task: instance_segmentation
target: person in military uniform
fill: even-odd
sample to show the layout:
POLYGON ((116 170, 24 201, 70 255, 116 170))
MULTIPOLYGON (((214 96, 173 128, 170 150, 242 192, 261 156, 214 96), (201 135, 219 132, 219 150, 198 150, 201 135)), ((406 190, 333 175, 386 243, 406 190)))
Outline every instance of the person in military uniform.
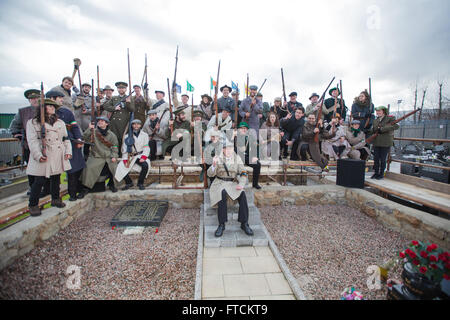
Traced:
POLYGON ((297 96, 298 96, 297 92, 292 92, 289 94, 290 100, 289 102, 284 102, 283 106, 287 109, 289 113, 293 113, 296 110, 301 107, 303 107, 302 103, 298 102, 297 100, 297 96))
POLYGON ((302 139, 300 146, 297 150, 298 156, 303 161, 307 161, 307 151, 310 155, 313 160, 323 171, 328 172, 329 170, 327 166, 328 161, 321 153, 319 144, 320 140, 324 140, 332 138, 336 133, 325 130, 323 123, 323 118, 318 121, 319 127, 315 127, 317 125, 315 116, 313 113, 308 116, 307 121, 303 128, 302 139), (319 135, 319 142, 315 142, 314 138, 317 132, 319 135))
MULTIPOLYGON (((118 165, 115 174, 115 179, 119 182, 123 179, 125 180, 126 184, 122 190, 127 190, 133 187, 133 183, 129 175, 130 170, 136 171, 140 173, 137 185, 140 190, 145 190, 144 181, 148 174, 150 166, 149 153, 150 155, 149 139, 148 135, 142 129, 141 131, 142 123, 139 119, 134 119, 132 122, 132 126, 133 132, 131 133, 134 138, 134 143, 132 147, 132 151, 129 155, 127 151, 127 144, 124 142, 122 146, 122 160, 118 165)), ((128 133, 124 138, 125 142, 126 140, 130 133, 128 133)))
MULTIPOLYGON (((223 109, 227 108, 230 112, 230 117, 234 122, 234 115, 235 101, 230 95, 232 88, 226 85, 225 85, 220 88, 221 94, 222 92, 222 97, 218 98, 217 101, 218 109, 218 113, 221 113, 223 109)), ((213 101, 211 108, 214 115, 215 113, 215 106, 213 101)))
POLYGON ((294 161, 298 160, 297 151, 300 143, 305 122, 304 113, 304 108, 299 106, 296 111, 290 114, 285 118, 280 121, 280 126, 282 130, 282 137, 281 141, 280 148, 283 152, 282 154, 283 158, 288 158, 288 149, 291 145, 291 154, 290 159, 294 161))
POLYGON ((255 131, 251 134, 256 134, 256 137, 258 137, 259 127, 260 117, 259 119, 259 114, 261 114, 263 105, 261 100, 256 99, 258 87, 254 85, 249 87, 250 91, 250 96, 243 100, 240 107, 239 112, 242 118, 242 120, 248 123, 250 129, 255 131))
POLYGON ((352 106, 351 113, 351 118, 354 120, 359 120, 361 124, 360 128, 364 133, 368 134, 371 130, 373 124, 374 118, 374 104, 370 102, 370 97, 368 92, 365 90, 360 93, 360 95, 355 98, 352 106))
POLYGON ((112 97, 112 99, 107 101, 103 106, 105 110, 112 113, 110 120, 109 130, 117 136, 118 142, 121 147, 122 144, 123 136, 126 129, 129 123, 130 119, 130 113, 135 112, 135 105, 134 101, 130 97, 126 95, 126 90, 128 86, 126 82, 118 82, 114 85, 116 85, 119 95, 112 97))
POLYGON ((352 120, 351 126, 345 128, 345 138, 349 146, 343 151, 342 158, 349 157, 352 159, 363 160, 367 160, 370 153, 369 149, 366 147, 366 143, 365 139, 366 137, 364 133, 360 128, 360 120, 352 120))
POLYGON ((85 141, 89 140, 91 136, 92 130, 94 130, 94 145, 92 146, 90 154, 86 164, 86 168, 82 171, 82 184, 83 188, 81 192, 84 197, 94 186, 100 176, 106 176, 110 178, 108 186, 112 192, 117 192, 117 188, 115 187, 114 176, 117 166, 119 155, 118 144, 118 140, 115 134, 108 127, 110 120, 104 117, 97 117, 97 128, 92 124, 90 124, 88 129, 82 134, 85 141))
POLYGON ((56 102, 50 99, 44 99, 45 125, 45 149, 42 148, 41 123, 41 109, 37 108, 36 116, 27 122, 27 139, 30 150, 30 160, 27 167, 27 174, 34 176, 34 179, 29 199, 29 209, 31 216, 37 216, 41 215, 41 211, 39 207, 39 196, 47 178, 50 179, 51 201, 51 205, 60 208, 66 207, 60 197, 60 176, 63 172, 71 169, 70 160, 72 153, 71 143, 67 138, 67 130, 64 122, 58 119, 55 111, 59 106, 56 102))
POLYGON ((114 90, 111 86, 107 85, 103 88, 104 95, 103 99, 101 99, 100 104, 101 105, 96 107, 100 108, 100 112, 101 110, 100 116, 110 118, 112 113, 105 110, 104 109, 103 105, 108 101, 112 99, 114 90))
POLYGON ((190 133, 190 121, 186 119, 185 111, 180 108, 173 112, 175 116, 175 120, 169 120, 169 125, 166 129, 165 136, 169 137, 163 141, 162 146, 162 155, 165 156, 166 152, 171 152, 174 146, 178 144, 183 137, 183 133, 179 132, 175 136, 178 140, 173 142, 170 131, 170 126, 173 126, 173 135, 177 129, 185 130, 190 133))
POLYGON ((256 139, 252 141, 248 134, 249 127, 246 122, 241 122, 238 126, 236 137, 234 139, 235 151, 241 158, 245 165, 251 167, 253 170, 253 175, 252 184, 253 188, 260 190, 261 188, 258 183, 261 170, 261 164, 258 157, 252 157, 250 162, 250 155, 258 155, 258 145, 256 139))
POLYGON ((246 196, 244 188, 248 180, 248 175, 243 164, 242 160, 238 157, 234 151, 234 144, 230 142, 226 142, 223 146, 223 152, 220 156, 216 155, 213 160, 212 164, 207 171, 208 176, 215 178, 210 188, 211 208, 218 204, 218 217, 219 225, 215 233, 215 237, 221 237, 225 229, 225 224, 227 221, 227 199, 228 195, 233 200, 239 200, 239 211, 238 220, 241 224, 241 228, 248 236, 253 236, 253 232, 248 223, 249 210, 246 196))
MULTIPOLYGON (((23 150, 22 159, 25 162, 29 163, 30 149, 28 145, 26 132, 27 124, 29 120, 34 118, 36 111, 39 106, 40 90, 35 89, 25 90, 24 94, 25 98, 29 101, 30 105, 26 107, 20 108, 11 123, 9 128, 14 138, 20 139, 22 146, 23 150)), ((31 193, 31 188, 35 177, 28 175, 28 180, 30 189, 27 193, 31 193)))
MULTIPOLYGON (((72 77, 67 76, 62 79, 62 84, 51 89, 50 91, 57 91, 63 94, 64 95, 63 102, 61 107, 66 108, 73 112, 75 111, 73 104, 74 99, 76 99, 76 97, 75 93, 72 94, 73 81, 72 77)), ((74 86, 74 92, 76 88, 74 86)))
POLYGON ((346 120, 347 108, 345 105, 345 99, 343 102, 343 108, 341 105, 341 98, 338 97, 341 93, 339 89, 337 88, 333 88, 329 90, 329 94, 331 97, 325 100, 324 103, 324 108, 322 109, 323 117, 326 122, 331 122, 334 112, 334 107, 336 102, 336 113, 339 113, 344 121, 346 120))
POLYGON ((378 135, 373 142, 374 160, 374 168, 375 174, 370 178, 380 180, 384 178, 384 173, 386 166, 387 157, 392 146, 393 146, 394 136, 394 131, 399 129, 399 125, 392 123, 397 119, 392 115, 388 115, 388 108, 384 106, 379 106, 381 107, 376 108, 376 117, 377 117, 374 121, 373 126, 370 132, 370 136, 378 132, 378 135))
POLYGON ((157 156, 157 152, 158 148, 161 149, 161 145, 165 138, 163 133, 161 132, 159 120, 156 110, 148 110, 148 117, 144 125, 142 130, 149 135, 150 158, 150 162, 156 160, 157 156))
POLYGON ((204 93, 201 97, 201 103, 196 108, 204 113, 204 117, 203 122, 207 125, 213 114, 212 106, 211 103, 213 99, 209 95, 205 94, 204 93))
POLYGON ((138 119, 142 122, 140 123, 145 123, 147 117, 147 113, 150 109, 150 102, 146 101, 142 93, 141 87, 138 85, 134 85, 133 87, 135 94, 132 98, 132 100, 135 104, 134 119, 138 119))
MULTIPOLYGON (((72 156, 70 160, 71 169, 66 171, 68 180, 68 192, 70 196, 69 201, 75 201, 78 199, 77 195, 81 190, 81 183, 80 179, 82 171, 86 166, 85 160, 82 153, 81 149, 83 146, 82 133, 76 121, 73 113, 66 108, 59 107, 56 111, 56 114, 60 120, 64 121, 68 135, 69 140, 71 141, 72 151, 72 156)), ((46 98, 52 99, 61 107, 64 95, 57 91, 50 91, 46 93, 46 98)))

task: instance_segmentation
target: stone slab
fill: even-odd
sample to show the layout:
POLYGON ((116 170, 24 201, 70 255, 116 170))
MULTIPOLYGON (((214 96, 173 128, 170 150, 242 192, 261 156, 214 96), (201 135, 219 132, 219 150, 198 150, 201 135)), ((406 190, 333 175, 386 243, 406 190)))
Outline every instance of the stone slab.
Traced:
POLYGON ((120 211, 115 215, 111 221, 111 226, 122 227, 135 227, 140 226, 147 227, 145 226, 159 227, 169 207, 168 201, 148 200, 131 200, 126 202, 120 211))

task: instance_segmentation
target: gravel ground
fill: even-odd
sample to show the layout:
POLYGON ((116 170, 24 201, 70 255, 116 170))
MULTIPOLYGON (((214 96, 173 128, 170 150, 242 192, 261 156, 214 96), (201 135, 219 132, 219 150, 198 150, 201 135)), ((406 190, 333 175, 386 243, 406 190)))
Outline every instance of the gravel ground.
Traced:
MULTIPOLYGON (((294 276, 299 280, 300 286, 310 298, 319 300, 340 299, 341 293, 346 287, 353 287, 362 293, 365 299, 374 300, 386 299, 387 287, 383 284, 381 290, 368 290, 367 281, 370 275, 366 271, 368 266, 380 264, 394 257, 398 257, 398 252, 404 249, 413 239, 408 239, 397 232, 391 231, 373 219, 354 209, 344 206, 321 205, 317 206, 268 207, 259 209, 264 223, 294 276)), ((401 270, 399 266, 389 272, 389 278, 400 279, 401 270)))
POLYGON ((140 235, 123 235, 119 229, 112 230, 109 224, 118 208, 88 213, 57 234, 17 260, 10 266, 0 272, 0 299, 149 299, 153 300, 166 299, 194 299, 198 235, 199 209, 169 209, 157 233, 154 228, 148 228, 140 235), (81 289, 68 289, 66 283, 71 275, 65 273, 70 265, 81 266, 81 289))

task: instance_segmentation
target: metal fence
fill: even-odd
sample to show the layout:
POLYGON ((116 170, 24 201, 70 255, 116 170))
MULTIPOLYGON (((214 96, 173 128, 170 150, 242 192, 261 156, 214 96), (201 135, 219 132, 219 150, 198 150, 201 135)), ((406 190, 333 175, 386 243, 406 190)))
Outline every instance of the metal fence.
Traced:
MULTIPOLYGON (((14 142, 2 142, 0 145, 0 166, 2 166, 9 162, 13 160, 14 155, 20 155, 22 154, 22 150, 21 146, 20 141, 14 142)), ((0 138, 12 138, 12 134, 8 133, 0 133, 0 138)))
MULTIPOLYGON (((450 139, 449 120, 440 120, 438 121, 426 121, 419 123, 414 124, 410 122, 400 123, 400 128, 395 132, 395 136, 401 138, 411 138, 434 139, 450 139)), ((396 147, 402 147, 412 142, 404 141, 396 141, 395 144, 396 147)), ((425 142, 424 145, 431 145, 431 142, 425 142)))

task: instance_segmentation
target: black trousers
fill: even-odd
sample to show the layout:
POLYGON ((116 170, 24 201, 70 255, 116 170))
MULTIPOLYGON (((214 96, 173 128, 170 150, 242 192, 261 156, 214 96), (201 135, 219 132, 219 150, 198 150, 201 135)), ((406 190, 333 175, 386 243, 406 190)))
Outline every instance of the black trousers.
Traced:
POLYGON ((68 192, 70 196, 70 197, 75 198, 78 192, 79 193, 81 190, 81 186, 80 177, 82 173, 83 170, 79 170, 79 171, 72 173, 67 173, 68 181, 68 192))
POLYGON ((307 144, 302 144, 300 149, 301 161, 307 161, 307 153, 311 154, 310 153, 309 148, 309 144, 305 143, 307 144))
POLYGON ((259 181, 259 178, 261 170, 261 164, 259 160, 255 163, 251 164, 249 160, 249 156, 246 156, 245 159, 245 164, 253 169, 252 184, 253 186, 257 186, 259 181))
POLYGON ((114 187, 114 176, 109 168, 107 163, 106 162, 101 172, 100 176, 106 176, 106 181, 109 178, 108 186, 114 187))
POLYGON ((29 199, 29 206, 37 206, 39 202, 39 196, 43 187, 44 187, 46 181, 50 180, 50 189, 52 201, 53 200, 59 199, 60 191, 60 175, 54 175, 47 179, 45 176, 34 176, 34 181, 31 189, 31 193, 29 199))
POLYGON ((149 140, 150 154, 150 161, 152 161, 156 160, 157 154, 157 141, 155 140, 149 140))
MULTIPOLYGON (((138 185, 142 185, 144 182, 146 176, 149 169, 147 162, 142 162, 142 163, 138 160, 134 163, 138 165, 142 168, 138 180, 138 185)), ((128 173, 124 178, 126 184, 131 184, 133 183, 131 178, 130 177, 128 173)))
MULTIPOLYGON (((291 135, 289 132, 285 132, 285 133, 280 143, 280 154, 285 158, 287 158, 288 154, 288 150, 289 146, 287 144, 288 141, 291 141, 291 135)), ((299 139, 296 139, 292 145, 291 154, 290 160, 295 161, 299 160, 297 154, 297 150, 299 146, 299 139)))
POLYGON ((388 155, 390 150, 390 147, 374 147, 374 170, 376 174, 383 175, 386 168, 387 158, 388 155))
MULTIPOLYGON (((248 218, 249 212, 248 205, 245 193, 243 190, 241 194, 238 198, 239 204, 238 221, 241 223, 246 223, 248 222, 248 218)), ((218 216, 219 224, 224 224, 228 221, 227 216, 227 199, 228 195, 226 191, 227 190, 222 190, 222 199, 218 204, 218 216)))

